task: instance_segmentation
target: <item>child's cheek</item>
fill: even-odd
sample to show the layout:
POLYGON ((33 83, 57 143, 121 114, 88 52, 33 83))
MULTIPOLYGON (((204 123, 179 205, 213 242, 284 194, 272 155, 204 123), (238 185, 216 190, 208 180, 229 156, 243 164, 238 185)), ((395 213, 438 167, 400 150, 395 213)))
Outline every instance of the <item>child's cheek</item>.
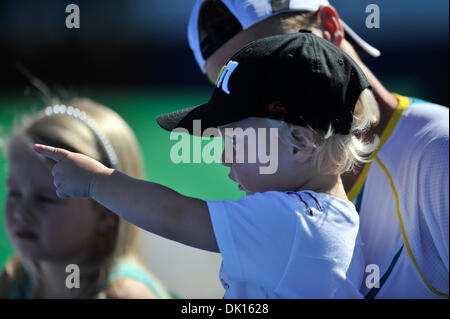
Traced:
POLYGON ((235 173, 239 183, 247 189, 253 191, 256 186, 258 185, 259 175, 259 165, 256 163, 245 163, 241 164, 236 164, 235 167, 235 173))
POLYGON ((89 251, 95 243, 97 225, 94 212, 92 210, 90 205, 88 204, 89 200, 85 199, 80 199, 70 198, 67 204, 61 207, 57 206, 46 214, 46 218, 42 222, 42 226, 45 238, 47 243, 57 243, 55 249, 55 254, 62 254, 68 251, 77 251, 82 250, 89 251))
POLYGON ((75 239, 74 234, 73 228, 81 227, 81 225, 71 224, 69 219, 64 220, 59 218, 56 214, 61 213, 63 216, 65 212, 59 212, 52 211, 44 217, 41 221, 41 231, 43 250, 47 252, 50 255, 56 257, 65 254, 66 251, 71 250, 71 241, 75 239))
POLYGON ((11 237, 12 228, 13 222, 13 211, 12 204, 7 201, 5 204, 5 206, 4 221, 6 230, 9 237, 10 239, 11 237))

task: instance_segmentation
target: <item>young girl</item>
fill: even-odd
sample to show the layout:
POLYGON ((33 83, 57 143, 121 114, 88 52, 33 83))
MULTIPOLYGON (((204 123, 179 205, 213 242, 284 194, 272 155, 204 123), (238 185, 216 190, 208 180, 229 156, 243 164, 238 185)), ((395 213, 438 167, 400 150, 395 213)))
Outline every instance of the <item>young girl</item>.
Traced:
POLYGON ((137 141, 131 129, 117 113, 88 99, 76 99, 68 102, 70 109, 59 105, 48 107, 37 114, 26 119, 23 124, 15 128, 5 150, 9 161, 8 191, 4 215, 8 236, 17 254, 7 262, 0 280, 0 297, 7 298, 167 298, 167 294, 157 281, 141 264, 136 248, 138 229, 115 215, 91 199, 59 199, 55 194, 50 162, 34 153, 32 147, 35 143, 52 144, 94 158, 105 165, 116 168, 136 178, 143 178, 143 166, 137 141))
POLYGON ((195 132, 195 120, 201 120, 202 127, 218 127, 225 142, 225 151, 222 160, 230 169, 229 177, 248 195, 238 200, 208 201, 187 197, 161 185, 136 179, 109 168, 88 157, 71 151, 44 145, 35 145, 35 151, 57 162, 52 170, 58 196, 90 197, 132 223, 167 238, 192 246, 221 253, 223 260, 220 276, 228 298, 361 298, 360 289, 365 268, 358 231, 359 219, 354 206, 346 197, 340 174, 350 169, 375 148, 375 144, 360 140, 362 133, 376 120, 375 103, 369 84, 360 68, 340 49, 305 30, 295 34, 275 36, 255 41, 235 54, 219 74, 214 93, 207 104, 158 117, 158 123, 168 131, 180 126, 189 132, 195 132), (275 171, 269 173, 261 169, 267 164, 260 155, 267 151, 273 155, 275 171), (229 149, 230 139, 235 147, 232 156, 227 156, 229 149), (236 161, 242 151, 248 155, 245 161, 236 161), (257 153, 259 158, 254 161, 248 160, 257 153), (276 135, 265 134, 275 128, 276 135))

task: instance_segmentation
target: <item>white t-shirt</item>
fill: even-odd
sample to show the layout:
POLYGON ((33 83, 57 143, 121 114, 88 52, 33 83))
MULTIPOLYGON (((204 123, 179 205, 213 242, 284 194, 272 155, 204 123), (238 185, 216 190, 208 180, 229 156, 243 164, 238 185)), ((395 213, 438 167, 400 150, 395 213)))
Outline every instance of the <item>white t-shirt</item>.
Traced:
POLYGON ((353 204, 326 194, 309 191, 289 192, 269 191, 246 196, 238 200, 207 201, 208 206, 218 246, 222 255, 222 264, 220 272, 220 279, 226 291, 224 298, 362 298, 359 288, 363 278, 364 264, 361 243, 358 233, 359 223, 358 215, 353 204))
POLYGON ((365 263, 379 266, 380 272, 380 288, 368 288, 364 280, 361 290, 366 298, 448 298, 449 284, 449 113, 447 108, 412 98, 397 96, 400 102, 398 108, 381 138, 382 146, 377 153, 373 162, 365 168, 358 181, 348 195, 354 202, 360 214, 360 231, 364 246, 365 263))

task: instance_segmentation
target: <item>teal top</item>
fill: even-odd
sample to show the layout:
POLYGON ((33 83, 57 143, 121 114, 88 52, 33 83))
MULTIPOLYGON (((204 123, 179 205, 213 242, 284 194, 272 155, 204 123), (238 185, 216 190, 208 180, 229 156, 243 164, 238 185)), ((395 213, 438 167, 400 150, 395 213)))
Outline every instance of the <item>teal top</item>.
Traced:
MULTIPOLYGON (((169 294, 151 274, 146 271, 141 267, 134 263, 129 261, 122 261, 113 268, 104 286, 104 290, 113 282, 119 279, 126 278, 131 278, 143 283, 159 298, 172 298, 169 294)), ((32 283, 28 275, 22 282, 16 281, 11 290, 9 297, 11 299, 30 299, 32 291, 32 283)))

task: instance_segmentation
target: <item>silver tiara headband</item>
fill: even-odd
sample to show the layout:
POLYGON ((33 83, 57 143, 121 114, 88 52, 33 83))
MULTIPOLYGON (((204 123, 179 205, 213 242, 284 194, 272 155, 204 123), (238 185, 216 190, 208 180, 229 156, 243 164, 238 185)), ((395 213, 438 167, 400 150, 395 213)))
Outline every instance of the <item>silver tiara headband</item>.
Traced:
POLYGON ((41 117, 56 115, 67 115, 79 120, 89 127, 101 143, 104 149, 113 168, 117 168, 117 156, 109 140, 101 131, 95 123, 88 117, 87 117, 86 113, 75 107, 63 105, 54 105, 52 106, 48 106, 40 112, 41 117))

